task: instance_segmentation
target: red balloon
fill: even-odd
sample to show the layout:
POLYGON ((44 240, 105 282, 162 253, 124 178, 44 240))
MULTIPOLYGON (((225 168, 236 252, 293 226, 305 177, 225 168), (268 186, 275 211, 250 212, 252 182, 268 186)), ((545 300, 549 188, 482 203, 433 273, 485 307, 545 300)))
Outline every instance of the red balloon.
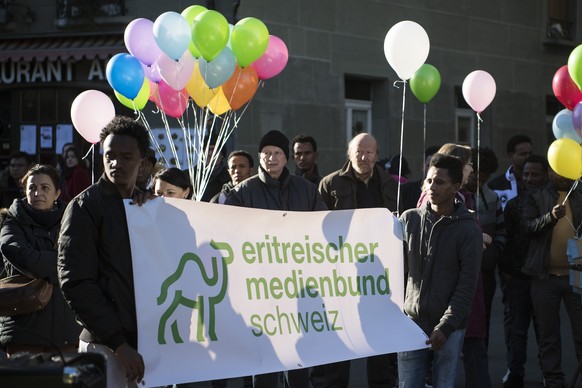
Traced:
POLYGON ((256 71, 253 67, 249 66, 242 68, 236 64, 236 68, 232 76, 222 85, 222 89, 227 100, 232 109, 234 110, 238 109, 251 100, 258 88, 258 76, 256 71))
POLYGON ((182 116, 187 107, 188 97, 187 91, 185 89, 178 91, 173 90, 165 81, 161 80, 158 85, 158 97, 156 103, 157 105, 165 114, 175 118, 178 118, 182 116))
POLYGON ((556 97, 568 110, 572 110, 578 102, 582 101, 582 93, 578 87, 571 78, 568 72, 568 67, 565 65, 558 69, 553 78, 552 83, 552 88, 556 97))

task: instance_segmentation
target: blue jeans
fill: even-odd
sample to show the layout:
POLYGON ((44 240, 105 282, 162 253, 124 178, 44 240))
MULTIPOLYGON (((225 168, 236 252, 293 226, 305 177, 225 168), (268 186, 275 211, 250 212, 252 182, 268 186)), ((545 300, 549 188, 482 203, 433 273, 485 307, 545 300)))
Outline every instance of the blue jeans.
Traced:
POLYGON ((430 354, 433 353, 432 364, 432 380, 434 388, 454 388, 463 341, 465 329, 460 329, 451 333, 443 347, 437 351, 433 351, 429 349, 423 349, 407 352, 398 352, 398 360, 399 388, 424 388, 430 361, 430 354))

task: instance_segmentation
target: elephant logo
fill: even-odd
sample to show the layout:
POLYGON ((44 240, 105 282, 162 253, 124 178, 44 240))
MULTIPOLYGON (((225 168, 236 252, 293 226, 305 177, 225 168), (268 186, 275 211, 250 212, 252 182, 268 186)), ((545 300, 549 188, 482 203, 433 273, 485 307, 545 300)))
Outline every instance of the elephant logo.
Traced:
MULTIPOLYGON (((188 252, 183 255, 175 272, 165 279, 162 284, 160 294, 157 299, 158 306, 163 304, 168 298, 169 290, 182 276, 187 263, 192 262, 196 264, 205 283, 217 291, 213 296, 207 295, 198 295, 193 298, 185 297, 182 289, 173 289, 173 298, 170 305, 161 316, 158 327, 158 344, 167 344, 165 334, 168 323, 179 306, 187 307, 198 312, 196 338, 198 342, 205 342, 204 334, 205 314, 208 313, 208 335, 211 341, 218 341, 215 329, 216 318, 215 313, 215 306, 224 299, 228 285, 228 275, 227 266, 233 262, 234 257, 232 249, 229 244, 211 240, 210 246, 218 251, 225 251, 226 255, 221 257, 213 256, 211 260, 212 266, 212 277, 208 274, 202 261, 196 254, 188 252)), ((178 325, 178 320, 174 319, 170 326, 172 336, 174 343, 185 343, 180 335, 178 325)))

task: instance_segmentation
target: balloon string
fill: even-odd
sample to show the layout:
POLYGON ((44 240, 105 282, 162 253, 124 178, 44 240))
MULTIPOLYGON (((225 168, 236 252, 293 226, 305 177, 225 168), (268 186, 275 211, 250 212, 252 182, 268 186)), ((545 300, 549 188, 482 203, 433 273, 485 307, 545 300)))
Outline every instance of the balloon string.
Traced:
POLYGON ((579 182, 579 180, 576 180, 573 184, 566 196, 563 202, 562 201, 562 205, 565 205, 566 202, 571 193, 575 190, 579 182))
POLYGON ((484 122, 480 116, 479 112, 476 112, 477 120, 477 163, 476 170, 477 168, 476 175, 477 182, 476 204, 475 208, 477 219, 479 221, 480 192, 481 194, 480 181, 480 158, 481 136, 481 122, 484 122))
POLYGON ((422 179, 423 181, 426 176, 426 162, 425 158, 426 142, 426 137, 427 117, 427 105, 425 102, 424 106, 423 127, 423 149, 421 155, 421 159, 423 163, 423 175, 422 179))
POLYGON ((92 165, 92 184, 96 183, 95 182, 94 172, 95 166, 95 155, 94 153, 95 143, 92 143, 91 147, 89 149, 86 154, 82 157, 82 161, 83 159, 84 161, 93 150, 92 165))
POLYGON ((397 207, 396 211, 398 218, 400 215, 400 200, 401 182, 400 178, 402 171, 403 146, 404 126, 405 109, 406 101, 406 80, 396 80, 393 85, 394 87, 399 88, 398 83, 403 83, 402 96, 402 104, 401 121, 400 144, 400 153, 399 164, 398 181, 397 202, 397 207))

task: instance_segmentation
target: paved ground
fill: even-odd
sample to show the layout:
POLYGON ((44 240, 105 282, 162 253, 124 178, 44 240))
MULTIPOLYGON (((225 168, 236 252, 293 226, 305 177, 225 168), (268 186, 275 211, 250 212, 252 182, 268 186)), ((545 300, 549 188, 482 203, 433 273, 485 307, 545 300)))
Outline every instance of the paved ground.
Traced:
MULTIPOLYGON (((502 387, 501 381, 507 370, 506 353, 504 344, 502 307, 500 291, 498 289, 493 302, 489 356, 489 369, 492 383, 492 387, 502 387)), ((577 365, 569 322, 564 307, 560 315, 562 331, 562 354, 563 368, 566 374, 568 383, 576 371, 577 365)), ((541 378, 541 373, 537 364, 537 347, 533 334, 533 330, 530 328, 525 384, 525 388, 537 388, 542 387, 541 378)), ((354 360, 352 366, 350 388, 367 388, 366 377, 366 366, 364 360, 354 360)), ((457 387, 464 387, 464 374, 462 370, 462 364, 460 364, 457 387)), ((242 387, 241 378, 229 381, 229 387, 238 388, 242 387)), ((210 388, 210 383, 195 383, 188 386, 199 388, 210 388)), ((577 380, 576 387, 582 387, 581 379, 577 380)))

